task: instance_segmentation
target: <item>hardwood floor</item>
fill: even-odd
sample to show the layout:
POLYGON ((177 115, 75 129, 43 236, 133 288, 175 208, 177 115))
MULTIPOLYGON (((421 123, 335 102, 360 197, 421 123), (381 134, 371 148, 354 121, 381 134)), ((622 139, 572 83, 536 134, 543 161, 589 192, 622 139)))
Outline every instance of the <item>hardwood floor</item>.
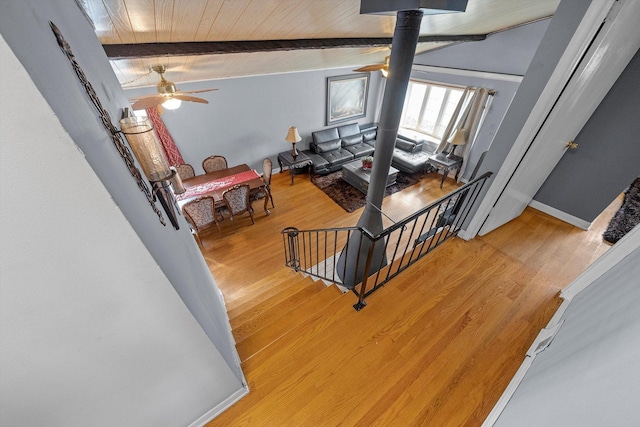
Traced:
MULTIPOLYGON (((269 217, 257 209, 255 226, 247 218, 239 221, 237 231, 222 238, 216 229, 203 237, 203 253, 226 302, 233 331, 251 393, 207 425, 212 426, 480 426, 524 358, 525 352, 561 302, 555 295, 608 248, 599 235, 619 205, 618 200, 585 232, 530 208, 520 217, 486 236, 469 241, 453 238, 367 299, 367 307, 357 313, 352 307, 356 295, 340 293, 335 286, 328 287, 284 268, 282 229, 291 225, 301 229, 354 225, 362 210, 348 214, 310 183, 305 175, 296 176, 295 186, 289 186, 289 174, 276 174, 271 184, 276 205, 269 217)), ((443 190, 439 190, 439 175, 429 173, 420 183, 384 199, 383 209, 388 216, 399 219, 456 187, 452 179, 447 179, 443 190)))

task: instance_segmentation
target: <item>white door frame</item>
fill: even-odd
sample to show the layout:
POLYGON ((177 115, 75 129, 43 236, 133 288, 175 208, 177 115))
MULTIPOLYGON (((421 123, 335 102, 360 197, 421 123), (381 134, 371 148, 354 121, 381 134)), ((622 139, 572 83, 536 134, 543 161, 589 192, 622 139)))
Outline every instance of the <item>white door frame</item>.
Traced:
POLYGON ((559 96, 566 85, 604 20, 607 16, 615 0, 593 1, 585 14, 540 96, 501 167, 496 174, 491 185, 468 226, 458 234, 461 238, 470 239, 476 236, 526 153, 535 136, 549 114, 559 96))

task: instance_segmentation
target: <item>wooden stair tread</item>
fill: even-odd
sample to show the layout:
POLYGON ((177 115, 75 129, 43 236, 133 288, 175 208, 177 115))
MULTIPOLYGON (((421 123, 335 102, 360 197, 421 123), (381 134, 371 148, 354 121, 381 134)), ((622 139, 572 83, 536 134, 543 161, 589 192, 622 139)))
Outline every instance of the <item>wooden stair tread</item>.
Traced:
POLYGON ((251 299, 269 292, 274 288, 280 288, 281 284, 289 278, 297 276, 296 272, 284 267, 275 273, 261 279, 248 285, 243 287, 241 291, 237 291, 232 294, 224 294, 225 302, 228 312, 241 305, 245 304, 251 299))
POLYGON ((260 352, 267 348, 280 339, 285 338, 288 333, 298 328, 314 315, 323 310, 330 304, 344 295, 336 286, 332 285, 327 287, 316 293, 292 309, 287 312, 283 312, 279 317, 275 318, 269 323, 260 328, 240 342, 236 346, 242 362, 244 362, 260 352))
POLYGON ((326 287, 325 285, 306 278, 299 277, 296 284, 278 293, 263 301, 249 310, 245 311, 238 316, 230 319, 233 334, 237 344, 258 329, 269 323, 274 319, 289 311, 326 287))
POLYGON ((245 313, 262 304, 266 303, 274 298, 278 295, 285 297, 297 291, 295 290, 302 288, 301 281, 304 277, 291 271, 292 275, 285 278, 279 279, 278 285, 274 286, 267 290, 262 290, 254 295, 249 295, 245 296, 241 304, 232 304, 226 308, 229 316, 231 320, 239 318, 245 313))

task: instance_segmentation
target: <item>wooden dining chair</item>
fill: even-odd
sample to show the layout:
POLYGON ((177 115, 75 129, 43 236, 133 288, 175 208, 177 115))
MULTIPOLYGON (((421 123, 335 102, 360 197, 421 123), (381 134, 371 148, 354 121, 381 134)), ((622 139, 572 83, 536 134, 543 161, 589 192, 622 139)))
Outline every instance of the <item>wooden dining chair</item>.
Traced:
POLYGON ((224 191, 222 196, 225 206, 221 212, 223 215, 227 212, 235 230, 235 217, 244 212, 248 212, 250 216, 252 224, 255 224, 254 217, 254 213, 250 203, 250 188, 249 184, 239 184, 224 191))
POLYGON ((218 221, 214 198, 210 196, 203 196, 188 202, 181 208, 185 217, 190 224, 195 238, 199 246, 203 247, 200 236, 201 232, 205 230, 213 224, 215 223, 219 231, 223 234, 218 221))
POLYGON ((227 169, 228 167, 227 161, 225 157, 218 155, 214 155, 206 158, 202 163, 202 167, 206 173, 212 172, 220 170, 227 169))
POLYGON ((189 164, 176 164, 174 166, 181 180, 183 180, 194 177, 195 176, 195 172, 193 167, 189 164))
POLYGON ((273 167, 272 162, 268 157, 263 160, 263 174, 262 179, 265 184, 264 188, 260 188, 254 191, 251 195, 251 202, 259 199, 263 197, 268 197, 271 202, 272 207, 276 207, 274 205, 273 198, 271 193, 270 184, 272 175, 272 171, 273 167))

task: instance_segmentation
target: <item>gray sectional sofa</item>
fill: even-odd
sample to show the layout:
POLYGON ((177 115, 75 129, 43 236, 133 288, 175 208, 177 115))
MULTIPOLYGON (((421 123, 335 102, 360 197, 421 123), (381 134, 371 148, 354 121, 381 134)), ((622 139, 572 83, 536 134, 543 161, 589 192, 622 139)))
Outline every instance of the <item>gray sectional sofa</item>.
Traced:
POLYGON ((428 158, 435 153, 438 144, 426 140, 418 141, 414 141, 404 136, 398 135, 394 149, 392 166, 403 172, 410 173, 420 172, 424 173, 429 172, 432 167, 427 162, 428 158))
MULTIPOLYGON (((374 155, 377 132, 376 124, 365 125, 361 128, 357 123, 345 125, 312 132, 312 139, 309 150, 303 150, 311 159, 313 163, 312 173, 322 175, 340 170, 345 163, 367 156, 374 155)), ((425 141, 415 141, 399 135, 396 140, 393 157, 392 166, 403 172, 412 173, 420 171, 427 172, 427 158, 438 148, 436 144, 425 141)))

